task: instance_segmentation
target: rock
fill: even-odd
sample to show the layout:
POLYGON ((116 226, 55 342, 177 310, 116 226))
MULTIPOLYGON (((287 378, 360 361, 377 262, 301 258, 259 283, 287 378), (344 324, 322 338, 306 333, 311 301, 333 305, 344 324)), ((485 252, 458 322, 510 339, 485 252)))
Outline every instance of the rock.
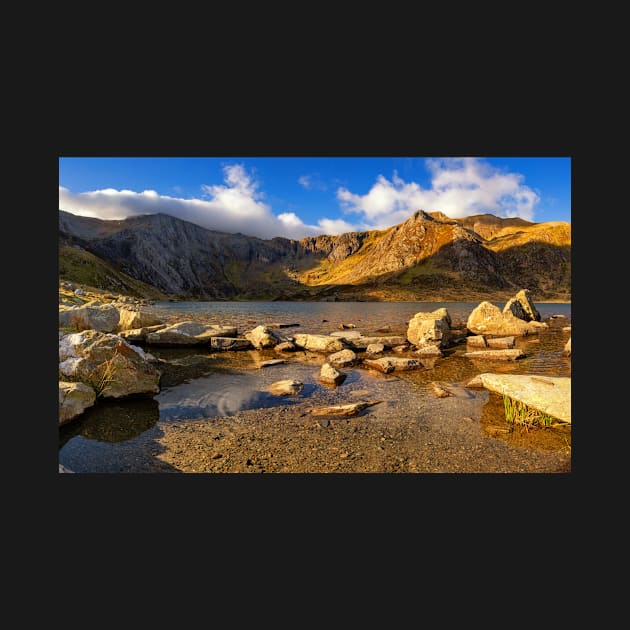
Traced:
POLYGON ((86 305, 67 308, 59 311, 59 326, 72 328, 77 331, 88 330, 95 330, 101 332, 113 332, 117 329, 119 320, 119 313, 118 309, 110 304, 100 305, 100 303, 95 305, 86 305))
POLYGON ((354 350, 365 350, 370 344, 381 344, 386 348, 391 348, 395 346, 405 344, 407 343, 407 339, 401 336, 373 336, 367 337, 360 335, 357 337, 346 337, 344 338, 347 344, 354 350))
POLYGON ((346 379, 347 375, 339 371, 328 363, 325 363, 321 366, 319 378, 321 382, 335 385, 339 385, 346 379))
POLYGON ((470 388, 480 388, 484 387, 483 383, 480 377, 480 375, 476 375, 476 376, 470 379, 465 385, 465 387, 470 388))
POLYGON ((374 344, 369 344, 366 349, 366 354, 369 355, 374 355, 382 353, 385 349, 385 346, 381 343, 372 343, 374 344))
POLYGON ((97 397, 118 398, 136 394, 154 394, 159 392, 160 373, 151 363, 150 356, 141 349, 128 343, 116 335, 90 330, 67 335, 59 341, 59 372, 67 378, 80 381, 94 387, 97 397))
POLYGON ((466 344, 471 347, 479 347, 483 348, 487 347, 486 338, 482 335, 472 335, 467 337, 466 338, 466 344))
POLYGON ((363 364, 387 374, 394 371, 404 371, 418 369, 423 367, 422 363, 418 360, 398 357, 384 357, 379 359, 364 359, 363 364))
POLYGON ((403 353, 409 350, 410 346, 407 344, 403 344, 399 345, 392 348, 392 352, 393 351, 397 353, 403 353))
POLYGON ((352 323, 342 323, 339 325, 339 329, 341 330, 352 329, 356 328, 356 325, 352 323))
POLYGON ((487 301, 483 301, 470 313, 466 325, 469 331, 476 334, 493 335, 501 336, 510 335, 522 336, 530 334, 534 334, 546 329, 548 327, 546 323, 535 321, 526 322, 514 316, 511 312, 503 313, 498 307, 487 301))
POLYGON ((338 352, 344 349, 344 345, 340 339, 326 335, 302 334, 298 334, 294 336, 294 343, 298 346, 314 352, 331 353, 338 352))
POLYGON ((237 329, 231 326, 213 325, 208 325, 202 324, 192 321, 184 321, 166 327, 146 335, 146 343, 154 345, 179 346, 191 346, 205 344, 210 345, 212 337, 236 337, 237 333, 237 329))
POLYGON ((420 346, 415 350, 413 354, 420 357, 442 357, 443 354, 438 345, 430 344, 427 343, 420 346))
POLYGON ((277 381, 271 384, 268 391, 275 396, 290 396, 299 394, 303 389, 303 383, 296 380, 289 379, 285 380, 277 381))
POLYGON ((74 292, 75 295, 80 296, 85 295, 85 293, 83 289, 77 288, 74 292))
POLYGON ((116 334, 121 337, 130 342, 146 342, 146 334, 160 330, 167 326, 164 324, 163 324, 133 329, 120 331, 116 334))
POLYGON ((65 424, 83 413, 89 407, 93 406, 96 400, 96 394, 93 388, 86 384, 81 382, 71 382, 59 381, 59 425, 65 424))
POLYGON ((362 338, 363 334, 359 331, 354 330, 350 331, 341 332, 337 331, 332 331, 329 336, 338 338, 342 340, 348 340, 353 339, 362 338))
POLYGON ((497 349, 499 350, 490 349, 488 350, 482 350, 464 353, 463 356, 472 359, 497 360, 516 360, 526 356, 522 350, 518 349, 497 349))
POLYGON ((540 321, 541 317, 539 313, 531 300, 530 293, 528 289, 522 289, 514 297, 509 300, 504 307, 503 312, 505 314, 510 313, 516 317, 525 321, 540 321))
POLYGON ((249 340, 255 349, 261 349, 273 347, 282 342, 286 341, 285 337, 283 336, 274 329, 263 325, 259 325, 252 330, 245 333, 244 337, 249 340))
POLYGON ((119 308, 119 316, 118 329, 119 331, 135 329, 156 326, 164 323, 163 320, 144 310, 139 309, 119 308))
POLYGON ((570 357, 571 355, 571 337, 570 337, 565 345, 563 350, 562 352, 563 356, 567 356, 570 357))
POLYGON ((514 348, 515 344, 515 336, 507 336, 509 337, 491 338, 487 338, 487 347, 494 349, 509 349, 514 348))
POLYGON ((298 327, 301 325, 298 323, 269 323, 265 325, 269 328, 278 329, 280 329, 292 327, 298 327))
POLYGON ((348 367, 354 365, 357 361, 357 356, 351 349, 345 349, 338 352, 332 354, 328 356, 328 363, 333 366, 339 368, 348 367))
POLYGON ((407 338, 411 344, 418 346, 428 342, 438 342, 441 347, 445 347, 449 344, 451 337, 450 329, 451 319, 449 314, 446 308, 440 308, 432 312, 419 312, 409 321, 407 333, 407 338))
POLYGON ((448 397, 453 395, 438 383, 436 382, 431 382, 431 385, 437 397, 442 398, 448 397))
POLYGON ((272 366, 286 363, 285 359, 274 359, 270 360, 266 360, 261 362, 258 367, 263 368, 272 366))
POLYGON ((298 350, 297 346, 293 342, 289 341, 285 341, 278 344, 274 347, 274 351, 279 353, 284 352, 294 352, 298 350))
POLYGON ((482 373, 480 378, 485 388, 496 393, 507 396, 564 422, 571 423, 571 377, 552 377, 532 375, 517 375, 482 373))
POLYGON ((211 337, 210 342, 211 348, 215 350, 228 351, 251 349, 252 345, 248 339, 244 338, 218 337, 211 337))
POLYGON ((319 416, 326 415, 343 416, 347 417, 356 415, 360 412, 369 407, 380 403, 384 401, 366 402, 363 401, 359 402, 342 405, 316 408, 309 410, 310 414, 319 416))

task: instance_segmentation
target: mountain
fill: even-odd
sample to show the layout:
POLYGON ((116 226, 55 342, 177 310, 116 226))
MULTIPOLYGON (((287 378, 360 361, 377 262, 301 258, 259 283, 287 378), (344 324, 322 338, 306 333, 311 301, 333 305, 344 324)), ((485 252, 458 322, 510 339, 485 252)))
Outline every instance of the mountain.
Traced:
POLYGON ((517 289, 529 288, 534 299, 571 299, 571 228, 569 222, 536 223, 484 214, 454 220, 439 212, 429 213, 419 210, 405 222, 387 229, 303 238, 298 241, 278 237, 269 240, 209 230, 165 214, 151 214, 111 222, 78 216, 59 210, 59 255, 61 279, 85 282, 76 275, 94 267, 108 270, 94 276, 97 288, 121 290, 111 282, 140 283, 129 291, 152 291, 178 299, 287 299, 306 300, 329 299, 368 300, 500 300, 509 298, 517 289), (70 264, 70 257, 84 251, 82 264, 70 264))

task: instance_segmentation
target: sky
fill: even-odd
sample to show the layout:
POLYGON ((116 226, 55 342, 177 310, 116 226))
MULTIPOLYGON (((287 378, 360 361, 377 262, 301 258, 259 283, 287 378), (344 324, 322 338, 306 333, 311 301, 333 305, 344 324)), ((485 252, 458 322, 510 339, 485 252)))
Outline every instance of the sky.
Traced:
POLYGON ((107 219, 121 219, 135 215, 159 213, 169 214, 209 229, 264 238, 282 237, 298 239, 307 236, 386 228, 403 222, 417 210, 440 211, 454 219, 487 212, 500 217, 517 217, 534 222, 561 221, 571 222, 571 157, 284 157, 59 157, 59 209, 79 215, 107 219))

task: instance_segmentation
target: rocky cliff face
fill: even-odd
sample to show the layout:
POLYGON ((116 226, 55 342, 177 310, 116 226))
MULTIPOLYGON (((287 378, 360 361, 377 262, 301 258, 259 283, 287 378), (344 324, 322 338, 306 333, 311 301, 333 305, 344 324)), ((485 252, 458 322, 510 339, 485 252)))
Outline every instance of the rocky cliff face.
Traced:
POLYGON ((528 287, 535 299, 570 298, 570 225, 566 223, 530 223, 517 219, 501 219, 488 214, 454 220, 440 213, 417 212, 405 222, 382 231, 355 232, 334 236, 325 235, 296 241, 280 238, 268 240, 207 230, 191 223, 163 214, 147 215, 119 221, 104 221, 77 216, 59 211, 60 239, 65 243, 69 240, 123 273, 175 297, 207 299, 318 299, 332 294, 341 299, 461 299, 512 293, 515 288, 528 287))

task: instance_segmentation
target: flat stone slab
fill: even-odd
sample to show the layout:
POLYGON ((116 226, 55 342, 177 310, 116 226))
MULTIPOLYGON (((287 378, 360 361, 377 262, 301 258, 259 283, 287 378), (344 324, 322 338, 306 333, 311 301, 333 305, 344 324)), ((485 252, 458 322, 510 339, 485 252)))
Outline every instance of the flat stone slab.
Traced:
POLYGON ((510 375, 504 374, 482 373, 479 377, 484 387, 489 390, 499 394, 504 394, 529 406, 553 417, 561 421, 571 423, 571 377, 554 377, 531 375, 510 375))
POLYGON ((362 401, 360 402, 333 406, 314 408, 309 411, 310 414, 320 416, 324 415, 341 416, 347 417, 356 415, 368 407, 378 404, 384 401, 380 401, 366 402, 362 401))
POLYGON ((490 349, 486 350, 482 350, 464 353, 462 356, 473 359, 496 360, 516 360, 526 356, 522 350, 518 349, 490 349))
POLYGON ((364 359, 363 364, 368 367, 372 368, 387 374, 394 371, 403 371, 424 368, 423 364, 418 359, 412 359, 396 357, 384 357, 379 359, 364 359))

